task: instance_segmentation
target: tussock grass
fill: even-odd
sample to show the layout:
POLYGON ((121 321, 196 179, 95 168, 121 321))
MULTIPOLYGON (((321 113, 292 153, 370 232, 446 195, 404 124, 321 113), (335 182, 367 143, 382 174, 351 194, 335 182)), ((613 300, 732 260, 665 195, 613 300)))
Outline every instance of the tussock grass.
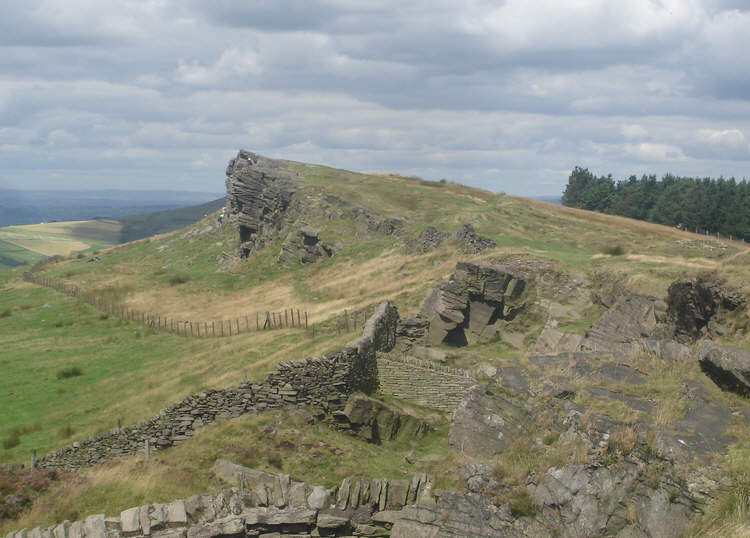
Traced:
POLYGON ((0 522, 0 533, 4 534, 10 530, 52 524, 68 519, 75 520, 93 513, 103 513, 116 516, 124 509, 149 503, 170 501, 203 492, 217 493, 231 485, 213 475, 211 467, 217 458, 225 458, 240 464, 272 472, 289 473, 294 479, 330 487, 339 484, 344 477, 367 477, 407 478, 412 473, 425 471, 425 465, 410 464, 405 458, 408 453, 411 461, 418 461, 429 454, 441 456, 445 453, 444 426, 419 441, 385 442, 381 445, 374 445, 320 423, 309 425, 295 425, 286 411, 272 411, 242 417, 213 424, 198 430, 192 440, 172 448, 154 453, 148 462, 142 454, 119 459, 81 471, 79 479, 60 483, 39 498, 31 510, 18 519, 0 522))

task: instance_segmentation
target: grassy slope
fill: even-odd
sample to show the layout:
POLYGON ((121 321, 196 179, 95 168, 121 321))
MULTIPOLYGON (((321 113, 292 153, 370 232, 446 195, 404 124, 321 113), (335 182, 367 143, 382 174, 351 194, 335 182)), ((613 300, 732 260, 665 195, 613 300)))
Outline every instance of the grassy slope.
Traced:
MULTIPOLYGON (((300 190, 307 200, 319 199, 329 191, 353 206, 364 206, 383 215, 407 218, 407 232, 414 236, 427 224, 449 233, 466 221, 501 247, 478 256, 460 255, 450 245, 421 256, 406 256, 398 239, 367 232, 345 218, 332 220, 326 215, 312 215, 307 223, 321 228, 324 241, 341 243, 341 249, 333 258, 308 266, 275 263, 281 239, 245 261, 226 267, 220 261, 223 253, 232 254, 238 237, 234 226, 214 227, 215 214, 189 228, 102 251, 98 264, 77 258, 46 266, 43 272, 89 288, 98 288, 111 299, 140 309, 188 319, 228 318, 250 312, 297 307, 310 311, 315 321, 321 321, 345 308, 354 308, 386 298, 394 300, 402 312, 414 311, 429 285, 451 273, 458 259, 536 258, 569 275, 608 272, 634 290, 663 296, 673 278, 699 270, 715 270, 736 284, 747 286, 747 248, 739 242, 720 249, 711 240, 662 226, 492 193, 449 183, 436 183, 390 175, 364 175, 312 165, 295 165, 308 182, 300 190), (612 245, 620 245, 627 252, 619 257, 601 254, 612 245), (170 285, 174 276, 187 276, 187 283, 170 285)), ((0 452, 0 461, 24 460, 32 448, 48 449, 71 441, 59 429, 69 424, 77 437, 111 427, 119 416, 125 424, 147 417, 165 405, 204 386, 233 386, 247 368, 251 377, 262 375, 276 362, 316 354, 341 344, 347 336, 310 341, 295 333, 274 333, 273 338, 251 334, 231 339, 202 341, 146 332, 143 328, 100 317, 98 312, 53 293, 13 281, 0 294, 0 312, 9 307, 11 315, 0 319, 0 344, 11 353, 3 356, 5 370, 14 372, 0 387, 0 408, 10 410, 0 432, 4 436, 15 426, 42 426, 22 436, 20 446, 0 452), (68 365, 80 365, 85 375, 57 381, 56 371, 68 365)), ((476 348, 477 359, 495 360, 522 352, 501 341, 476 348)), ((186 479, 157 497, 178 496, 199 483, 186 479)), ((567 323, 576 332, 599 312, 589 311, 567 323)), ((122 495, 129 502, 150 496, 131 484, 122 495)), ((127 461, 111 472, 128 473, 127 461)))

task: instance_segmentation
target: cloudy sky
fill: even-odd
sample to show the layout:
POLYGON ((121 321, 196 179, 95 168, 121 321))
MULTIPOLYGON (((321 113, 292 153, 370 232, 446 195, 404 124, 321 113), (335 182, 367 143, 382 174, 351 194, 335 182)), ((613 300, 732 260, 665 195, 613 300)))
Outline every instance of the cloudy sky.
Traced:
POLYGON ((0 0, 0 188, 132 188, 222 191, 226 163, 241 147, 272 156, 366 171, 391 171, 433 179, 445 178, 494 190, 523 195, 559 194, 576 164, 618 177, 643 173, 750 177, 750 10, 744 0, 471 0, 457 1, 231 0, 0 0))

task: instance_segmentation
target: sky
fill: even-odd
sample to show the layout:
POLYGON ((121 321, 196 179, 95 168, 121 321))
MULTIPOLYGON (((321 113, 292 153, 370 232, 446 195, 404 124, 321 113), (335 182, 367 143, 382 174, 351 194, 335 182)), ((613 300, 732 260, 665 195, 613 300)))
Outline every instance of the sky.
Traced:
POLYGON ((243 0, 0 0, 0 187, 32 189, 164 189, 223 192, 226 163, 241 147, 269 156, 362 171, 385 171, 460 182, 499 192, 531 196, 561 194, 575 165, 621 179, 633 174, 750 177, 750 5, 740 0, 483 0, 446 1, 243 0))

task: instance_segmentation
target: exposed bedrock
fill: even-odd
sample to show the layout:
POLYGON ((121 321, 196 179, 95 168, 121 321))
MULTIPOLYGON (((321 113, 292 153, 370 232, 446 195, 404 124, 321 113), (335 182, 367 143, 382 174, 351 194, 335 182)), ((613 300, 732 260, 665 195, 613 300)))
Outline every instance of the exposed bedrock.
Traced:
POLYGON ((283 262, 289 260, 298 260, 304 264, 313 262, 322 257, 329 257, 333 255, 334 251, 333 247, 322 241, 318 230, 307 226, 289 233, 287 240, 282 244, 280 253, 277 259, 278 262, 283 262))
MULTIPOLYGON (((480 263, 458 262, 454 273, 449 280, 430 290, 422 303, 419 316, 429 324, 427 331, 429 343, 434 345, 442 343, 457 346, 462 346, 496 335, 505 321, 513 319, 525 305, 519 300, 526 286, 526 276, 505 266, 480 263)), ((415 325, 412 329, 419 330, 415 325)))
POLYGON ((750 396, 750 351, 739 348, 719 345, 709 341, 702 341, 698 349, 698 357, 701 368, 705 374, 724 390, 731 391, 744 396, 750 396))
POLYGON ((739 293, 724 287, 715 278, 708 275, 702 275, 697 277, 680 279, 671 284, 669 288, 667 301, 669 314, 674 324, 674 337, 685 343, 693 342, 709 333, 709 323, 714 317, 727 311, 732 311, 745 305, 745 299, 739 293))
POLYGON ((405 238, 404 242, 406 246, 407 253, 412 254, 422 254, 436 249, 441 245, 444 240, 448 240, 455 244, 460 252, 473 254, 488 249, 496 247, 497 243, 489 238, 478 235, 471 224, 464 224, 457 230, 451 234, 441 232, 431 225, 423 229, 418 236, 405 238))
POLYGON ((605 351, 621 353, 630 353, 634 344, 645 338, 657 338, 668 333, 667 324, 667 304, 654 297, 634 294, 621 298, 597 321, 588 328, 581 343, 581 349, 585 351, 605 351))
POLYGON ((474 456, 488 457, 505 451, 511 441, 523 433, 530 420, 529 414, 524 408, 522 403, 505 396, 499 388, 488 385, 476 385, 469 390, 454 414, 449 436, 449 446, 455 450, 474 456))
POLYGON ((227 205, 230 215, 237 218, 239 229, 239 245, 240 255, 245 257, 274 240, 285 223, 285 218, 294 197, 295 189, 292 174, 286 161, 270 159, 242 149, 235 158, 230 161, 226 171, 227 205))

